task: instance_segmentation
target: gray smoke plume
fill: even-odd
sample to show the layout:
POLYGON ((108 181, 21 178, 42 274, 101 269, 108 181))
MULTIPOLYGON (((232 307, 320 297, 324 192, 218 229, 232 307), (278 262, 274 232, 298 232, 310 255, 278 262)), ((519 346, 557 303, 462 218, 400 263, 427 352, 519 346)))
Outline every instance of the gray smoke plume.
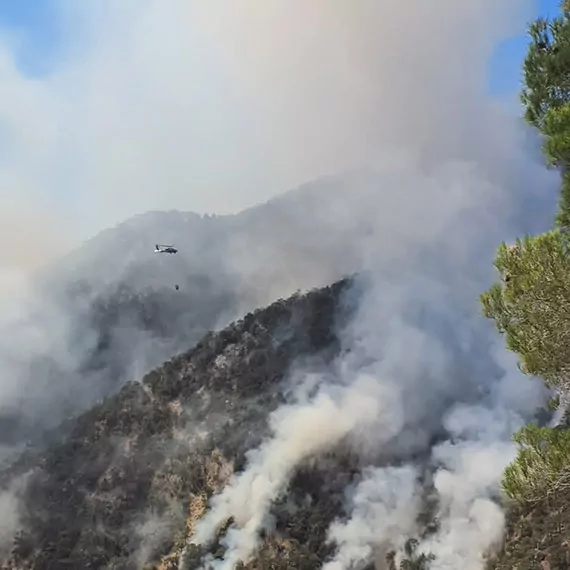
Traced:
POLYGON ((405 536, 414 525, 420 507, 417 480, 418 472, 411 466, 367 469, 353 491, 350 499, 351 517, 348 521, 332 523, 328 537, 338 545, 338 550, 334 558, 323 566, 323 570, 340 570, 353 567, 367 562, 384 550, 394 547, 404 548, 405 536))
MULTIPOLYGON (((33 272, 94 233, 136 213, 150 210, 237 211, 322 175, 349 170, 340 186, 325 178, 320 191, 305 189, 289 200, 275 201, 250 229, 255 211, 233 220, 207 225, 192 215, 138 217, 115 234, 109 231, 79 250, 57 274, 68 281, 87 276, 111 288, 122 281, 163 291, 196 271, 213 275, 215 281, 252 291, 236 312, 222 306, 220 324, 258 303, 262 304, 301 288, 324 284, 346 272, 367 267, 398 258, 410 240, 429 243, 430 232, 461 230, 466 204, 485 203, 489 180, 514 192, 488 208, 511 209, 514 218, 503 223, 500 239, 540 225, 551 182, 534 163, 525 132, 485 94, 488 57, 500 39, 521 31, 530 12, 530 1, 480 2, 472 6, 449 0, 439 0, 436 6, 387 0, 351 6, 341 0, 313 2, 275 0, 253 7, 246 2, 190 2, 183 0, 128 2, 58 0, 52 4, 60 32, 60 56, 46 72, 32 78, 18 66, 19 44, 0 36, 0 75, 5 85, 0 108, 3 131, 1 240, 0 283, 7 337, 0 345, 16 347, 1 363, 0 401, 19 402, 37 382, 37 372, 29 370, 30 355, 51 356, 58 366, 41 365, 51 378, 37 393, 53 391, 59 378, 68 378, 60 392, 76 383, 74 373, 96 340, 82 315, 87 308, 56 304, 33 272), (155 241, 178 239, 183 242, 176 266, 150 253, 155 241), (29 325, 12 336, 17 311, 29 325), (350 170, 364 164, 372 169, 368 178, 350 170), (146 271, 132 266, 134 257, 142 261, 146 271), (226 247, 219 247, 220 235, 229 236, 226 247)), ((122 323, 116 346, 136 348, 122 351, 130 380, 163 357, 161 341, 122 323)), ((99 386, 115 374, 103 369, 72 397, 87 403, 109 391, 99 386)), ((174 328, 184 334, 192 324, 182 320, 174 328)), ((481 224, 491 223, 491 210, 481 213, 481 224)), ((38 417, 51 413, 51 404, 37 411, 38 417)), ((466 254, 460 271, 471 271, 466 254)), ((477 284, 465 295, 479 293, 477 284)))
MULTIPOLYGON (((519 375, 512 358, 506 358, 491 325, 481 317, 477 296, 493 278, 491 260, 496 245, 505 235, 505 228, 518 227, 519 199, 531 201, 533 192, 512 187, 482 159, 461 163, 449 161, 427 169, 409 159, 399 171, 393 166, 386 176, 378 172, 377 197, 361 206, 378 214, 373 234, 360 244, 366 253, 367 269, 358 288, 359 312, 349 327, 342 331, 344 355, 318 382, 312 374, 297 400, 277 410, 271 417, 272 436, 248 456, 248 466, 212 501, 210 510, 197 526, 191 541, 202 545, 214 539, 219 528, 232 516, 234 521, 221 542, 228 549, 223 560, 207 563, 218 570, 229 570, 254 555, 260 531, 268 521, 272 502, 285 492, 295 470, 310 456, 317 456, 347 441, 370 465, 370 469, 402 466, 402 481, 391 488, 398 496, 377 497, 379 507, 395 514, 379 521, 374 509, 363 513, 358 506, 347 522, 333 525, 330 536, 340 547, 331 567, 349 570, 356 561, 371 562, 388 544, 400 548, 403 536, 414 536, 418 529, 413 510, 402 516, 399 505, 413 505, 405 474, 415 471, 418 456, 424 458, 418 468, 432 479, 440 523, 439 532, 421 541, 417 551, 436 555, 432 568, 453 568, 460 564, 471 570, 482 570, 486 553, 500 541, 505 520, 497 499, 502 472, 515 453, 510 435, 543 406, 547 393, 539 382, 519 375), (369 525, 368 535, 338 531, 339 529, 369 525), (392 225, 383 223, 391 212, 392 225), (399 207, 389 204, 393 196, 399 207)), ((519 165, 531 175, 537 171, 522 160, 519 165)))
MULTIPOLYGON (((323 193, 298 209, 314 214, 315 229, 275 249, 261 247, 267 277, 262 289, 283 294, 282 280, 293 290, 301 280, 271 269, 291 265, 299 275, 310 265, 312 282, 334 275, 329 266, 321 271, 306 260, 304 243, 318 243, 344 269, 348 258, 368 273, 357 319, 342 333, 346 357, 323 375, 314 398, 307 389, 272 417, 273 437, 250 454, 247 468, 216 499, 193 540, 208 541, 224 518, 234 514, 238 524, 229 531, 224 569, 253 554, 273 499, 284 489, 299 463, 346 440, 376 469, 402 466, 402 478, 413 468, 411 456, 424 456, 420 469, 432 475, 442 523, 438 534, 420 547, 438 554, 435 565, 479 570, 485 550, 500 538, 503 516, 495 501, 501 470, 512 455, 509 435, 544 402, 541 384, 520 377, 488 324, 480 316, 476 297, 493 279, 491 263, 497 243, 546 228, 554 209, 556 175, 547 175, 538 163, 537 146, 520 123, 486 95, 487 59, 500 40, 523 29, 531 1, 409 1, 275 0, 254 5, 243 0, 113 2, 60 0, 67 57, 47 75, 31 80, 17 68, 12 45, 0 44, 0 75, 4 82, 0 118, 6 126, 6 160, 0 164, 3 208, 28 222, 49 216, 67 246, 134 213, 175 208, 230 213, 322 175, 368 166, 366 181, 346 175, 343 192, 323 193), (345 231, 352 250, 339 239, 329 242, 321 224, 345 231), (312 438, 299 437, 302 426, 310 426, 312 438)), ((0 362, 2 403, 18 406, 38 376, 28 365, 30 355, 39 355, 42 370, 50 370, 49 354, 58 364, 33 396, 53 390, 62 369, 73 373, 94 338, 77 334, 84 321, 69 320, 69 311, 81 314, 82 307, 59 311, 36 290, 19 305, 4 295, 6 322, 0 344, 8 353, 0 362), (14 329, 18 311, 26 327, 14 329)), ((402 483, 399 496, 375 494, 378 509, 363 513, 357 501, 346 505, 366 531, 357 536, 333 526, 330 537, 339 542, 338 569, 359 558, 373 556, 398 530, 415 532, 410 515, 398 509, 412 491, 402 483), (383 508, 395 515, 388 526, 375 515, 383 508)), ((263 245, 265 232, 234 243, 233 255, 223 258, 235 275, 252 257, 243 251, 252 240, 263 245)), ((26 249, 37 255, 40 243, 60 251, 61 241, 49 227, 26 249)), ((167 233, 168 223, 153 225, 151 243, 167 233)), ((119 272, 132 251, 123 244, 124 254, 114 266, 119 272)), ((38 398, 37 416, 49 416, 51 409, 38 398)), ((125 328, 120 346, 128 345, 136 330, 125 328)), ((110 375, 108 370, 91 378, 94 387, 110 375)), ((297 236, 294 216, 282 227, 297 236)), ((15 239, 11 228, 2 237, 4 244, 15 239)), ((15 284, 11 268, 3 282, 15 284)), ((245 281, 258 273, 254 270, 243 272, 245 281)), ((115 275, 109 268, 104 280, 112 282, 115 275)))

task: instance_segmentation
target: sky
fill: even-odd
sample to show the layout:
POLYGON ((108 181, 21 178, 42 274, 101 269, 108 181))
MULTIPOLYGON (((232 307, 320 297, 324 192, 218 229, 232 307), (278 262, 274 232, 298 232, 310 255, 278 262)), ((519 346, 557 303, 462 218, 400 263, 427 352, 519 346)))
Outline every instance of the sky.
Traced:
MULTIPOLYGON (((382 62, 349 62, 349 57, 369 57, 368 46, 359 44, 359 35, 334 14, 319 33, 330 52, 315 53, 304 61, 301 49, 312 49, 310 34, 317 28, 322 14, 316 14, 311 28, 299 27, 279 0, 271 4, 280 19, 291 20, 283 33, 270 38, 252 15, 270 19, 276 16, 259 8, 239 12, 238 3, 200 2, 125 0, 118 4, 109 0, 0 0, 0 174, 3 211, 0 216, 0 240, 11 239, 14 229, 32 220, 37 240, 47 245, 58 232, 82 240, 131 216, 149 210, 183 209, 204 213, 235 212, 317 177, 348 166, 384 128, 373 97, 386 99, 387 104, 400 104, 398 97, 383 93, 368 83, 379 74, 388 73, 403 87, 416 79, 394 76, 410 57, 406 43, 382 62), (248 26, 269 49, 250 50, 248 26), (355 52, 350 55, 326 34, 341 34, 355 52), (286 55, 277 77, 273 57, 286 55), (329 67, 321 65, 324 56, 331 56, 329 67), (290 44, 295 33, 298 46, 290 44)), ((525 46, 524 22, 540 14, 555 14, 558 0, 505 0, 495 5, 510 3, 513 23, 501 16, 504 26, 512 26, 514 36, 502 42, 492 55, 487 72, 487 91, 515 110, 525 46)), ((440 93, 457 107, 457 98, 475 91, 470 82, 479 81, 479 60, 469 63, 470 56, 465 52, 465 70, 455 63, 445 64, 466 84, 457 87, 458 94, 440 93)), ((401 45, 394 26, 388 21, 382 34, 394 45, 401 45)), ((374 9, 395 12, 394 0, 383 0, 374 9)), ((446 22, 435 22, 434 31, 439 26, 452 38, 446 22)), ((481 54, 489 50, 487 40, 480 41, 481 54)), ((392 125, 393 142, 398 143, 397 125, 392 125)), ((430 42, 442 44, 447 38, 429 38, 430 42)), ((347 8, 339 1, 339 13, 347 8)), ((447 0, 439 0, 444 11, 447 0)), ((495 31, 483 30, 491 38, 495 31)))
MULTIPOLYGON (((12 41, 19 42, 15 52, 18 65, 23 72, 31 76, 42 76, 57 67, 59 58, 63 57, 67 46, 62 24, 62 16, 58 0, 0 0, 0 29, 3 35, 13 36, 12 41)), ((524 57, 526 42, 526 34, 519 34, 501 43, 492 58, 489 73, 489 91, 498 96, 508 97, 516 93, 520 84, 520 66, 524 57)), ((557 15, 559 0, 536 0, 532 18, 539 15, 552 16, 557 15)))
MULTIPOLYGON (((492 94, 514 100, 517 96, 521 81, 521 73, 520 68, 524 59, 527 40, 526 35, 522 33, 502 42, 496 50, 490 63, 489 78, 489 89, 492 94)), ((539 0, 535 2, 532 18, 540 16, 553 17, 558 14, 559 0, 539 0)))
POLYGON ((57 63, 58 57, 65 41, 61 30, 60 13, 56 2, 52 0, 0 0, 0 28, 4 36, 8 36, 18 44, 15 51, 18 65, 25 73, 34 76, 41 75, 49 72, 57 63))

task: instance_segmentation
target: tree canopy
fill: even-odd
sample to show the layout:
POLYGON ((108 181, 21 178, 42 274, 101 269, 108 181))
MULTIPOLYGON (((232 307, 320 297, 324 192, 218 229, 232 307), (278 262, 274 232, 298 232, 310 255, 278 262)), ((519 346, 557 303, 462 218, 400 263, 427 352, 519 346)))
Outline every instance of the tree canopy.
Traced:
POLYGON ((570 352, 566 347, 570 338, 570 267, 568 230, 570 230, 570 0, 562 0, 559 15, 551 19, 539 18, 529 26, 529 43, 523 66, 523 87, 521 93, 525 119, 540 132, 543 140, 543 151, 547 165, 560 169, 561 175, 561 192, 558 211, 553 230, 537 236, 526 236, 510 246, 504 243, 498 249, 495 264, 501 279, 481 296, 484 314, 494 320, 500 333, 504 334, 507 346, 519 355, 521 371, 540 377, 554 388, 565 392, 570 386, 570 352))
POLYGON ((502 280, 480 296, 485 316, 494 319, 499 332, 505 335, 507 348, 516 352, 521 360, 520 368, 525 373, 541 377, 554 388, 564 390, 570 386, 570 268, 570 258, 565 240, 557 229, 540 235, 517 240, 515 245, 508 246, 503 243, 499 248, 495 263, 502 280))
MULTIPOLYGON (((560 13, 552 19, 539 18, 529 26, 530 40, 523 66, 524 83, 521 93, 525 120, 539 131, 542 138, 542 148, 546 164, 559 170, 561 177, 559 206, 553 229, 542 234, 517 239, 511 246, 504 243, 499 246, 494 264, 499 274, 499 280, 480 296, 484 315, 494 321, 498 330, 505 338, 506 346, 518 355, 520 368, 524 373, 538 377, 559 393, 559 402, 568 404, 570 392, 570 83, 570 0, 560 2, 560 13)), ((534 501, 546 496, 562 484, 570 486, 570 430, 530 425, 516 433, 513 440, 520 446, 517 458, 506 470, 502 488, 512 498, 522 502, 534 501)))
POLYGON ((545 493, 559 491, 562 486, 570 487, 570 473, 567 468, 570 461, 570 429, 553 429, 539 426, 535 424, 529 424, 515 434, 514 439, 521 447, 517 459, 507 467, 503 481, 503 489, 512 498, 520 502, 534 502, 543 498, 545 493))
POLYGON ((521 99, 525 107, 525 119, 540 130, 544 128, 545 118, 550 110, 564 106, 570 102, 570 71, 567 66, 570 59, 570 0, 565 0, 561 4, 561 10, 560 15, 550 20, 541 17, 531 24, 529 28, 530 40, 523 66, 524 84, 521 94, 521 99))
POLYGON ((526 121, 538 129, 543 137, 543 151, 548 165, 560 169, 562 177, 561 193, 558 214, 556 220, 557 225, 566 232, 570 227, 570 38, 570 0, 564 0, 560 5, 560 14, 551 20, 539 18, 529 26, 530 41, 523 65, 524 84, 521 94, 521 100, 524 106, 526 121))

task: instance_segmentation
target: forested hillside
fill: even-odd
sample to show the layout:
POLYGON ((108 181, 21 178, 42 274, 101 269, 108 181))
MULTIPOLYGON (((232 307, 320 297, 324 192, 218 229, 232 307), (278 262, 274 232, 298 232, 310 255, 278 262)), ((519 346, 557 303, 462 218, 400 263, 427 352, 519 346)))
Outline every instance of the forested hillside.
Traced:
MULTIPOLYGON (((28 482, 22 497, 22 531, 16 538, 9 560, 4 553, 4 568, 32 568, 44 570, 59 568, 139 568, 148 561, 148 568, 176 568, 186 534, 208 498, 233 471, 242 468, 246 451, 267 433, 267 416, 283 401, 278 391, 292 363, 309 356, 316 364, 330 361, 340 349, 334 331, 343 320, 342 300, 348 281, 342 281, 324 290, 276 302, 268 308, 251 313, 216 335, 208 335, 196 346, 148 374, 141 383, 128 383, 119 394, 79 417, 68 437, 37 457, 32 452, 0 475, 3 485, 27 473, 28 482)), ((313 530, 313 538, 296 553, 295 540, 303 535, 303 524, 324 524, 330 512, 312 512, 313 522, 308 521, 309 512, 283 519, 289 528, 291 546, 268 543, 266 556, 275 558, 278 548, 289 548, 291 556, 318 558, 319 552, 310 552, 312 543, 318 544, 325 529, 313 530)), ((318 472, 299 482, 300 491, 318 493, 318 472)))

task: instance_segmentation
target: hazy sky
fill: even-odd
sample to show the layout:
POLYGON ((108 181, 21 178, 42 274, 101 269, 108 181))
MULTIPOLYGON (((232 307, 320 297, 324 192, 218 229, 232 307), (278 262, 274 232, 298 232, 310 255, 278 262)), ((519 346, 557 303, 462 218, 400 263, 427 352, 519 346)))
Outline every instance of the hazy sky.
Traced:
MULTIPOLYGON (((310 179, 380 155, 383 149, 409 145, 415 128, 418 146, 426 145, 446 109, 460 121, 482 89, 515 105, 526 22, 539 13, 556 11, 555 0, 507 0, 472 8, 440 0, 425 15, 391 0, 364 1, 355 9, 346 2, 287 3, 277 0, 263 6, 245 2, 166 0, 81 0, 3 0, 0 4, 0 171, 3 211, 1 240, 13 240, 14 232, 32 222, 34 230, 28 239, 37 258, 66 238, 83 239, 134 214, 153 209, 178 209, 221 213, 239 210, 310 179), (433 33, 425 37, 420 19, 428 17, 433 33), (437 97, 439 112, 428 110, 437 97), (402 113, 405 106, 415 108, 412 114, 402 113)), ((447 144, 452 148, 456 139, 449 133, 447 144)))
MULTIPOLYGON (((18 68, 24 73, 31 76, 42 76, 57 68, 68 47, 69 37, 65 31, 58 0, 20 0, 16 1, 4 0, 0 4, 0 25, 4 33, 18 34, 21 44, 13 52, 18 68)), ((489 88, 492 93, 509 94, 517 90, 520 77, 519 66, 524 54, 526 39, 524 31, 506 40, 499 45, 493 55, 490 66, 489 88)), ((535 0, 531 7, 533 17, 539 15, 555 15, 558 11, 559 0, 535 0)))

